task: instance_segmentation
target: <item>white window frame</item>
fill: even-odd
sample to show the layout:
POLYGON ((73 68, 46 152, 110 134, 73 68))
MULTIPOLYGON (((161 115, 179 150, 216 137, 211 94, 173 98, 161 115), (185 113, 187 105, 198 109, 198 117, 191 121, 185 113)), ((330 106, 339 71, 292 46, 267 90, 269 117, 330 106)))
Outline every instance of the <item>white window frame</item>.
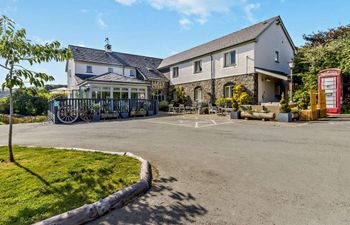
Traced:
POLYGON ((274 59, 275 63, 279 63, 280 61, 280 52, 277 50, 275 50, 274 55, 274 59))
POLYGON ((233 86, 229 85, 225 85, 227 86, 224 86, 224 97, 227 98, 232 98, 233 96, 232 97, 233 93, 233 86), (229 95, 227 97, 226 94, 227 88, 228 90, 229 95))
POLYGON ((203 71, 202 64, 202 60, 195 60, 193 66, 194 64, 194 68, 193 72, 194 74, 201 73, 203 71), (199 68, 197 68, 197 63, 199 66, 199 68), (198 69, 200 70, 197 70, 198 69))
POLYGON ((179 67, 177 66, 175 67, 173 67, 172 70, 172 78, 178 78, 179 76, 179 67), (176 74, 175 72, 176 70, 176 74))
POLYGON ((91 65, 87 65, 86 68, 86 73, 93 73, 92 66, 91 65))
POLYGON ((130 74, 129 72, 130 76, 131 77, 136 77, 136 70, 132 69, 130 69, 130 74))
POLYGON ((225 68, 230 67, 237 66, 237 52, 236 50, 232 50, 228 52, 225 52, 223 58, 224 59, 223 62, 223 67, 225 68), (234 53, 235 56, 235 60, 233 64, 232 62, 232 53, 234 53), (227 61, 226 56, 229 55, 229 62, 230 62, 228 65, 227 61))
POLYGON ((198 102, 202 102, 203 100, 203 91, 202 87, 197 87, 196 89, 195 87, 194 94, 194 101, 198 102))

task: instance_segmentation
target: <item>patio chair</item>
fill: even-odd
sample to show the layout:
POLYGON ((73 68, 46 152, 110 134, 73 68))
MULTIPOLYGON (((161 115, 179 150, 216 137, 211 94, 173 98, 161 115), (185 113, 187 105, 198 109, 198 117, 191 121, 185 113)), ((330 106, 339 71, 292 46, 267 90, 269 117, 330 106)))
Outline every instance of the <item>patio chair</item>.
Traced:
POLYGON ((213 106, 211 103, 209 106, 209 114, 213 114, 211 113, 216 114, 218 113, 218 107, 217 106, 213 106))
POLYGON ((185 108, 185 113, 191 114, 192 112, 192 107, 188 105, 186 105, 185 108))
POLYGON ((178 112, 180 113, 185 112, 185 105, 184 104, 180 104, 178 108, 178 112))
POLYGON ((175 113, 175 109, 174 104, 169 104, 168 106, 168 110, 169 114, 170 112, 175 113))

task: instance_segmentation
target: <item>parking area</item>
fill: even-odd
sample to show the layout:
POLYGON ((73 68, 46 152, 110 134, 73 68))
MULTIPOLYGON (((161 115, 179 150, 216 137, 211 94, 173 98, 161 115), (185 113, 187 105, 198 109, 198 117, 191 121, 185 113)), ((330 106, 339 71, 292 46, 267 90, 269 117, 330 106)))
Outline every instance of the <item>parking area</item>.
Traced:
MULTIPOLYGON (((212 115, 201 116, 193 115, 165 115, 125 120, 94 123, 80 123, 71 125, 25 124, 14 126, 14 144, 103 149, 109 151, 129 151, 140 155, 150 161, 159 173, 158 178, 150 192, 131 203, 121 210, 112 212, 91 224, 221 224, 242 224, 251 225, 262 224, 291 225, 330 224, 345 225, 350 224, 350 152, 349 147, 350 121, 329 121, 285 124, 274 122, 231 120, 227 117, 212 115)), ((6 144, 8 127, 3 124, 0 128, 0 144, 6 144)))

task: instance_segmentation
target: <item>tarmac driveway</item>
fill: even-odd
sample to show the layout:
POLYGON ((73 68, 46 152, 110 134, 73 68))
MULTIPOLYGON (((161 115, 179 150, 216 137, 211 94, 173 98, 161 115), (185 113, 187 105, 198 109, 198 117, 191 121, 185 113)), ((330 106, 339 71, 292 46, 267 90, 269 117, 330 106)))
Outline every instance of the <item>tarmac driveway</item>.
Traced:
MULTIPOLYGON (((273 122, 233 121, 223 117, 215 117, 182 116, 160 117, 132 120, 72 125, 30 124, 14 126, 14 144, 90 148, 112 151, 128 151, 138 154, 151 162, 159 171, 159 177, 151 191, 117 212, 113 212, 90 224, 231 224, 246 225, 254 224, 299 225, 328 224, 337 225, 350 223, 350 121, 323 122, 302 124, 281 124, 273 122)), ((7 126, 0 126, 0 144, 7 144, 7 126)))

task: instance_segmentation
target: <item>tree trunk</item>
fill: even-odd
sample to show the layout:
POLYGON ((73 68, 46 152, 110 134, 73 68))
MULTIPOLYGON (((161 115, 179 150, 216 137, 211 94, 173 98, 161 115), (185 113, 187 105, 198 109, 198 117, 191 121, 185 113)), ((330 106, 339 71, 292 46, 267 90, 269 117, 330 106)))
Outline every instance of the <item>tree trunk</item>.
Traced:
MULTIPOLYGON (((11 162, 15 162, 15 161, 12 149, 12 139, 13 123, 12 119, 13 115, 13 94, 12 92, 13 90, 11 86, 9 89, 10 108, 9 119, 9 133, 8 142, 9 158, 11 162)), ((10 80, 12 80, 13 66, 14 65, 11 65, 10 74, 10 80)))

